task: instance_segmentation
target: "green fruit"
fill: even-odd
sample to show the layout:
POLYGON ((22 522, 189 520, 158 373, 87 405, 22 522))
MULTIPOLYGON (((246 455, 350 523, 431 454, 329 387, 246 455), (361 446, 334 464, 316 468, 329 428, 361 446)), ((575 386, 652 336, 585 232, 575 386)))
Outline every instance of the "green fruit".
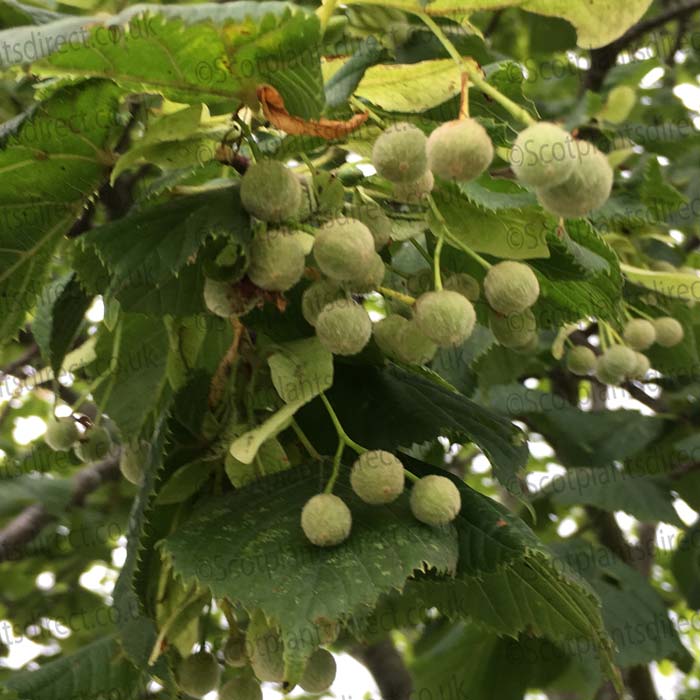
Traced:
POLYGON ((201 698, 208 693, 218 688, 220 677, 220 668, 215 657, 210 652, 200 651, 187 657, 180 662, 177 673, 178 685, 186 694, 196 698, 201 698))
POLYGON ((222 318, 229 318, 233 316, 242 316, 259 304, 262 300, 262 294, 259 288, 246 279, 234 284, 207 278, 204 284, 204 300, 209 311, 222 318))
POLYGON ((227 665, 233 667, 245 667, 248 663, 248 659, 246 651, 246 637, 239 629, 231 630, 225 644, 223 651, 224 660, 227 665))
POLYGON ((386 273, 386 269, 383 261, 380 255, 375 253, 362 276, 353 280, 346 285, 349 290, 355 293, 365 294, 376 290, 382 283, 386 273))
POLYGON ((342 217, 333 220, 321 227, 317 233, 313 249, 316 261, 324 274, 334 280, 345 281, 361 278, 372 261, 375 251, 374 239, 368 228, 358 220, 342 217))
POLYGON ((406 321, 406 322, 399 330, 395 339, 396 351, 397 359, 407 364, 414 365, 422 365, 431 361, 437 352, 437 345, 422 332, 415 320, 406 321))
POLYGON ((392 222, 379 205, 373 202, 361 203, 363 204, 352 205, 349 209, 349 216, 363 223, 368 228, 374 239, 375 249, 380 250, 389 243, 393 234, 392 222))
POLYGON ((247 630, 247 651, 252 669, 259 680, 265 682, 282 682, 284 678, 284 661, 283 656, 284 646, 278 630, 269 624, 261 612, 255 610, 247 630))
POLYGON ((596 116, 597 120, 603 120, 608 121, 614 124, 619 124, 627 120, 637 101, 637 97, 635 89, 630 86, 624 85, 619 85, 612 89, 609 94, 605 106, 600 110, 596 116))
POLYGON ((432 269, 425 268, 409 276, 406 282, 407 289, 410 295, 416 297, 431 290, 434 282, 434 274, 432 269))
POLYGON ((379 348, 388 356, 393 359, 398 359, 397 346, 397 338, 400 331, 409 321, 405 318, 397 314, 390 314, 373 325, 373 334, 379 348))
POLYGON ((530 309, 525 309, 524 311, 507 315, 502 315, 491 310, 489 314, 489 322, 490 328, 497 341, 504 347, 513 349, 522 348, 528 345, 537 332, 537 327, 534 315, 530 309))
POLYGON ((449 347, 457 345, 465 341, 472 333, 476 320, 476 315, 471 302, 459 293, 443 289, 443 290, 428 292, 419 297, 415 305, 414 314, 415 321, 419 329, 429 340, 442 347, 449 347))
POLYGON ((519 354, 525 355, 533 353, 539 350, 540 342, 539 335, 536 331, 528 340, 525 344, 521 346, 516 348, 512 348, 513 351, 519 354))
POLYGON ((649 321, 645 319, 632 319, 626 325, 623 332, 623 337, 627 345, 634 350, 639 351, 648 349, 656 340, 656 330, 653 324, 649 321))
POLYGON ((230 680, 219 689, 219 700, 262 700, 263 696, 260 685, 255 679, 246 677, 239 677, 230 680))
POLYGON ((468 182, 480 176, 492 162, 494 155, 493 145, 485 129, 475 119, 467 118, 447 122, 435 129, 431 134, 427 143, 428 161, 430 170, 435 175, 446 180, 468 182))
POLYGON ((461 497, 458 489, 449 478, 436 475, 430 475, 422 478, 412 486, 410 500, 411 513, 420 521, 431 526, 440 526, 448 523, 455 519, 461 508, 461 497))
POLYGON ((402 122, 393 125, 388 128, 377 138, 372 151, 372 162, 379 175, 394 183, 411 182, 416 180, 424 174, 428 167, 426 148, 427 139, 421 130, 410 124, 402 122))
POLYGON ((596 375, 601 382, 611 385, 616 385, 622 383, 626 377, 635 371, 638 361, 633 350, 623 345, 612 345, 599 357, 596 370, 596 375))
POLYGON ((75 448, 75 453, 82 462, 87 463, 99 461, 105 458, 110 452, 112 445, 111 437, 108 431, 101 427, 93 426, 81 437, 79 442, 75 448))
POLYGON ((301 526, 307 538, 315 545, 323 547, 335 546, 346 540, 350 533, 352 522, 351 513, 346 504, 338 497, 328 492, 316 495, 309 499, 302 510, 301 519, 301 526))
POLYGON ((605 155, 598 150, 594 145, 587 142, 578 142, 578 161, 571 176, 562 184, 553 187, 537 189, 537 193, 540 204, 551 213, 562 218, 575 218, 582 217, 603 206, 610 196, 613 182, 613 171, 605 155))
POLYGON ((477 301, 480 297, 480 286, 477 280, 467 273, 455 273, 445 278, 443 282, 443 288, 460 293, 472 302, 477 301))
POLYGON ((650 369, 650 361, 647 356, 639 352, 635 352, 637 363, 633 371, 629 373, 629 378, 635 380, 643 380, 650 369))
POLYGON ((135 485, 140 485, 143 480, 145 462, 148 457, 149 444, 146 442, 137 443, 130 445, 123 445, 120 457, 119 467, 122 474, 126 480, 135 485))
POLYGON ((317 649, 310 657, 299 684, 307 693, 320 693, 326 691, 332 684, 335 679, 336 673, 336 663, 332 654, 324 649, 317 649))
POLYGON ((597 358, 593 350, 585 346, 575 346, 568 351, 566 361, 567 367, 570 372, 578 376, 585 376, 590 374, 596 369, 597 363, 597 358))
POLYGON ((577 146, 571 134, 555 124, 547 122, 541 122, 527 128, 519 134, 509 154, 510 165, 518 180, 526 186, 538 188, 548 188, 563 184, 573 174, 577 159, 577 146))
POLYGON ((305 319, 310 325, 315 326, 318 316, 325 306, 341 298, 342 294, 341 290, 335 282, 328 280, 318 280, 310 285, 304 292, 301 299, 302 313, 305 319))
POLYGON ((434 186, 434 177, 431 171, 429 170, 416 180, 405 183, 395 183, 393 189, 395 200, 403 203, 416 204, 421 202, 432 190, 434 186))
POLYGON ((523 263, 512 261, 503 261, 490 268, 484 280, 484 292, 487 300, 492 309, 503 315, 521 312, 530 307, 537 301, 540 291, 539 282, 530 267, 523 263))
POLYGON ((52 419, 48 423, 44 438, 45 443, 54 451, 66 451, 70 449, 79 438, 80 434, 72 417, 62 417, 64 418, 52 419))
POLYGON ((263 160, 249 166, 241 180, 240 193, 241 202, 246 211, 263 221, 277 223, 294 218, 298 215, 301 204, 302 190, 299 180, 282 162, 271 160, 263 160))
POLYGON ((369 504, 382 504, 392 502, 404 491, 404 468, 402 463, 391 453, 381 450, 372 450, 361 455, 355 462, 352 468, 350 479, 353 490, 358 495, 360 499, 369 504))
POLYGON ((253 241, 250 248, 250 262, 248 270, 248 277, 256 286, 269 291, 286 291, 295 285, 301 278, 304 272, 306 254, 302 243, 296 232, 290 232, 283 229, 269 229, 265 232, 258 232, 253 241))
POLYGON ((653 324, 656 331, 656 342, 663 347, 672 347, 680 343, 684 337, 684 330, 682 325, 675 319, 671 317, 661 317, 654 320, 653 324))
POLYGON ((363 307, 351 300, 341 299, 327 305, 318 316, 316 323, 316 333, 323 346, 335 355, 354 355, 360 352, 366 345, 371 337, 372 329, 371 319, 363 307))

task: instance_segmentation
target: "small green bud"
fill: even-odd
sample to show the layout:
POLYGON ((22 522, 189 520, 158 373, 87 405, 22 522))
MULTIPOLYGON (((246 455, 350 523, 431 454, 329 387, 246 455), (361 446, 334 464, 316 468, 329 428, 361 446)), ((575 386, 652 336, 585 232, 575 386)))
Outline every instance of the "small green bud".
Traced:
POLYGON ((208 693, 218 688, 220 677, 220 668, 215 658, 210 652, 201 651, 187 657, 180 662, 177 673, 178 685, 186 694, 196 698, 201 698, 208 693))
POLYGON ((671 317, 661 317, 654 320, 653 324, 656 331, 656 342, 663 347, 672 347, 680 343, 684 338, 684 330, 682 325, 675 319, 671 317))
POLYGON ((570 372, 578 376, 585 376, 590 374, 595 371, 597 364, 597 358, 593 350, 585 346, 578 345, 568 350, 566 361, 567 367, 570 372))

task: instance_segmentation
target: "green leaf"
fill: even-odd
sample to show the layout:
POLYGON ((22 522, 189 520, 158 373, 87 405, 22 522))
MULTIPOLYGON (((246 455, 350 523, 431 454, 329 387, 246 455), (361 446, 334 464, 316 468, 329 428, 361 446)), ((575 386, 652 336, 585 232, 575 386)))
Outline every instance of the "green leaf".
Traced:
MULTIPOLYGON (((392 450, 444 436, 458 442, 473 441, 491 461, 495 476, 509 489, 519 493, 519 484, 515 477, 527 460, 528 450, 522 433, 512 424, 462 395, 417 374, 391 366, 384 368, 342 365, 337 362, 333 386, 326 394, 350 437, 369 449, 383 449, 392 450)), ((316 401, 300 412, 299 420, 318 448, 330 455, 335 449, 332 427, 320 402, 316 401)))
POLYGON ((51 476, 39 476, 25 474, 13 479, 9 479, 1 481, 0 512, 0 517, 13 514, 20 510, 23 506, 37 503, 42 504, 47 511, 54 515, 62 515, 71 500, 73 487, 72 480, 65 478, 58 479, 51 476))
MULTIPOLYGON (((355 53, 327 78, 324 88, 326 103, 329 108, 334 108, 343 106, 356 89, 368 68, 378 62, 382 54, 383 48, 372 35, 364 40, 355 53)), ((324 74, 328 70, 333 70, 333 60, 326 62, 327 69, 324 65, 324 74)))
POLYGON ((650 522, 660 521, 679 526, 684 525, 673 506, 673 498, 669 490, 662 481, 649 476, 628 474, 613 466, 596 468, 579 467, 553 479, 547 486, 533 495, 534 499, 549 496, 556 505, 572 505, 583 504, 595 506, 611 512, 622 511, 641 521, 650 522))
POLYGON ((216 463, 199 460, 181 466, 168 478, 159 492, 156 501, 157 505, 180 503, 187 500, 197 492, 209 478, 216 463))
POLYGON ((608 549, 599 545, 594 546, 584 540, 573 539, 558 543, 553 547, 556 554, 579 572, 594 587, 602 602, 602 612, 606 629, 617 647, 616 661, 622 668, 666 658, 673 660, 683 671, 688 672, 693 664, 693 658, 681 642, 676 628, 669 616, 664 600, 641 574, 620 560, 608 549))
POLYGON ((280 346, 279 350, 269 357, 268 362, 270 367, 273 385, 284 402, 288 404, 301 401, 305 403, 332 386, 333 380, 333 355, 323 347, 317 337, 286 343, 280 346))
MULTIPOLYGON (((501 209, 497 212, 486 210, 474 205, 462 194, 456 186, 445 183, 433 191, 433 198, 447 226, 446 242, 456 248, 465 245, 477 252, 492 255, 501 258, 520 260, 535 258, 550 257, 546 241, 547 228, 554 223, 541 209, 534 207, 523 209, 501 209)), ((434 231, 441 231, 441 225, 433 213, 429 211, 428 218, 429 224, 434 231)))
POLYGON ((32 325, 32 332, 42 354, 56 375, 57 374, 84 321, 85 314, 93 299, 85 293, 75 274, 69 274, 48 285, 40 298, 36 313, 32 325))
POLYGON ((141 674, 122 654, 118 642, 112 637, 102 637, 71 655, 57 659, 45 664, 35 671, 21 671, 13 673, 5 682, 8 688, 16 691, 22 700, 64 700, 68 698, 95 698, 107 695, 117 688, 126 700, 138 697, 143 681, 141 674))
POLYGON ((304 659, 318 642, 317 624, 325 620, 340 620, 375 605, 381 594, 402 586, 413 571, 431 567, 443 572, 453 572, 457 563, 456 535, 452 527, 428 528, 411 516, 407 495, 381 508, 370 506, 357 499, 344 476, 336 485, 335 491, 353 512, 353 530, 347 542, 332 548, 317 548, 307 541, 300 527, 300 513, 305 502, 318 491, 330 474, 315 466, 295 469, 263 479, 220 500, 208 502, 163 543, 165 553, 171 557, 175 571, 187 581, 194 580, 210 588, 214 596, 241 603, 249 612, 259 609, 280 626, 284 638, 288 681, 296 682, 304 659))
POLYGON ((695 274, 682 272, 663 272, 643 269, 622 263, 621 268, 627 278, 636 284, 654 292, 668 297, 691 301, 696 300, 698 295, 698 278, 695 274))
POLYGON ((700 610, 700 542, 698 542, 698 536, 700 532, 700 524, 695 524, 685 532, 677 548, 674 552, 671 562, 671 570, 680 590, 684 597, 688 608, 695 610, 700 610))
POLYGON ((7 173, 0 186, 0 214, 4 223, 0 233, 0 336, 6 343, 23 322, 25 315, 37 298, 54 251, 60 239, 70 228, 90 198, 108 175, 109 150, 119 129, 115 127, 118 89, 108 81, 91 81, 60 89, 17 122, 0 152, 0 172, 7 173))
POLYGON ((147 419, 158 406, 167 382, 167 360, 169 348, 168 335, 162 320, 154 320, 136 314, 125 314, 113 334, 102 333, 98 340, 97 372, 107 372, 107 377, 94 392, 96 400, 106 413, 117 425, 125 441, 137 438, 147 419))

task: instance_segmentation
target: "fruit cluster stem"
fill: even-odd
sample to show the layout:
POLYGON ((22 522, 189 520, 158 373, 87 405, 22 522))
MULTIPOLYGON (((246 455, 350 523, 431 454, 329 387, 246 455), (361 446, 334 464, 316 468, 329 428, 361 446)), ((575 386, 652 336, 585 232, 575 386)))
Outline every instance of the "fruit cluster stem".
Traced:
POLYGON ((441 268, 440 261, 442 249, 444 242, 444 236, 440 234, 437 238, 437 242, 434 254, 433 264, 434 268, 434 281, 435 289, 439 291, 443 288, 441 276, 441 268))
POLYGON ((466 61, 449 39, 438 24, 427 13, 416 13, 437 38, 450 56, 460 67, 468 77, 473 85, 491 98, 505 109, 514 117, 528 126, 537 123, 537 120, 524 109, 487 82, 482 76, 479 68, 466 61))
POLYGON ((416 299, 413 297, 402 293, 387 287, 379 286, 377 289, 377 291, 384 295, 395 299, 404 303, 411 306, 415 303, 416 299))

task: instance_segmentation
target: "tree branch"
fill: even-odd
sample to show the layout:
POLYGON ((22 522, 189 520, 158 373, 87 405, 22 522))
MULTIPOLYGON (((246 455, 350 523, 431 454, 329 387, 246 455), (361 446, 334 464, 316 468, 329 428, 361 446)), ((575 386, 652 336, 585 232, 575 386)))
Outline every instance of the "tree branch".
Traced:
MULTIPOLYGON (((48 512, 42 504, 36 503, 27 507, 0 531, 0 562, 22 558, 26 547, 41 531, 46 525, 55 520, 56 516, 48 512)), ((67 510, 83 506, 87 496, 96 490, 105 482, 116 479, 119 474, 119 451, 115 450, 114 454, 102 461, 91 464, 78 471, 73 479, 73 489, 67 510)))
POLYGON ((383 700, 409 700, 413 690, 413 681, 401 655, 394 645, 389 637, 369 646, 358 646, 351 650, 351 654, 365 665, 375 679, 383 700))

